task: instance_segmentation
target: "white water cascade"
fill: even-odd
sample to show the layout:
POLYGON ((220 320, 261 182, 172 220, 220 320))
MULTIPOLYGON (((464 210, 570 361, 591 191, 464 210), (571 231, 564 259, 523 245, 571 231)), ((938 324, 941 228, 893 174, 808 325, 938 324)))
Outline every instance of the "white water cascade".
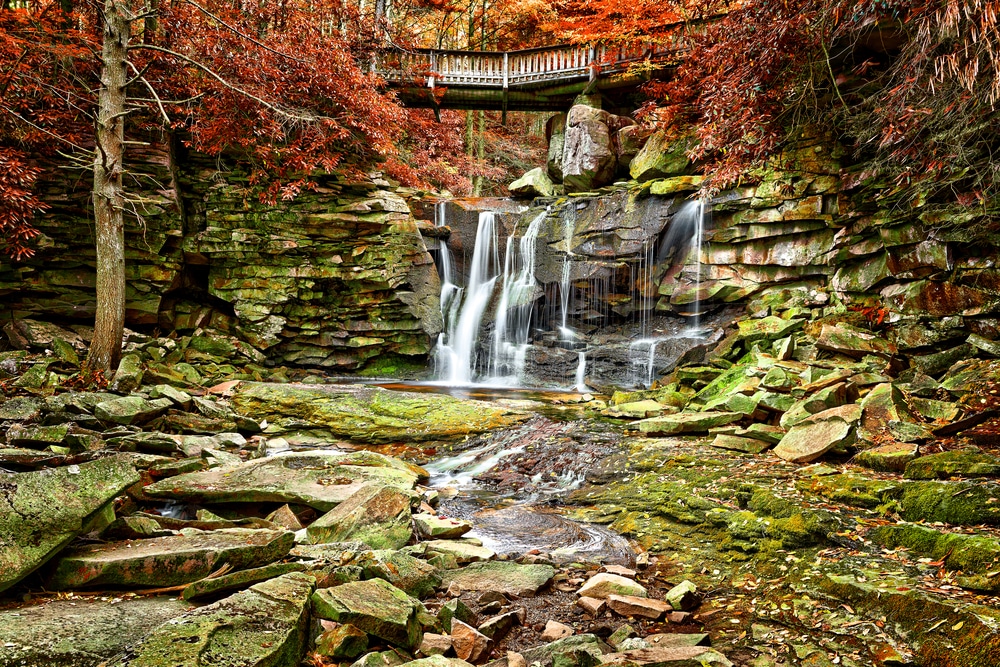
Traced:
MULTIPOLYGON (((475 248, 471 262, 468 282, 464 290, 459 290, 451 299, 449 306, 452 316, 445 321, 445 331, 439 339, 436 351, 437 377, 449 385, 470 385, 476 380, 477 348, 483 317, 492 298, 495 284, 499 275, 499 263, 497 243, 496 214, 490 210, 479 213, 475 248)), ((444 306, 444 286, 442 292, 442 309, 444 306)))

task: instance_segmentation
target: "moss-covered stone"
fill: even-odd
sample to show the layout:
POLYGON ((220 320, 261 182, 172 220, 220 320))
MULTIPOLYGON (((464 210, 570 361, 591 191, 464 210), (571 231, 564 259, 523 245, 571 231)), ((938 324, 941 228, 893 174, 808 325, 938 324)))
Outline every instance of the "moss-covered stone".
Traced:
POLYGON ((308 540, 313 543, 356 541, 362 542, 376 549, 397 549, 407 544, 412 536, 411 521, 411 505, 417 504, 418 496, 414 493, 390 486, 366 483, 341 503, 308 526, 307 531, 308 540))
POLYGON ((904 478, 919 480, 944 479, 952 476, 973 477, 994 477, 1000 475, 1000 458, 981 451, 977 447, 969 449, 946 451, 917 458, 909 462, 905 467, 904 478))
POLYGON ((316 616, 342 623, 349 623, 374 636, 411 651, 419 646, 422 634, 417 618, 417 602, 381 578, 355 582, 317 591, 312 598, 313 611, 316 616))
POLYGON ((706 412, 696 413, 685 412, 676 414, 641 420, 634 424, 640 432, 649 435, 670 435, 682 433, 691 433, 706 432, 708 429, 732 423, 742 418, 744 414, 737 412, 706 412))
POLYGON ((460 569, 444 572, 441 585, 447 586, 452 583, 456 583, 464 590, 487 591, 496 591, 520 597, 529 597, 534 595, 551 581, 555 574, 555 569, 547 565, 525 565, 504 561, 490 561, 471 564, 460 569))
POLYGON ((1000 525, 1000 485, 990 482, 929 482, 908 482, 903 485, 903 492, 900 500, 901 516, 908 521, 942 522, 957 525, 977 525, 981 524, 1000 525))

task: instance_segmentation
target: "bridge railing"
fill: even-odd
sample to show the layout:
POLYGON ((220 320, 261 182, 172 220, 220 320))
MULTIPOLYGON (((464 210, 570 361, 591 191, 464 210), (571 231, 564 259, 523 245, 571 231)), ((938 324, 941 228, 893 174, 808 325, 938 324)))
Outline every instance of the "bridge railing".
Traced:
POLYGON ((647 60, 656 62, 670 59, 678 54, 678 48, 671 45, 637 44, 628 46, 586 45, 557 46, 515 51, 495 52, 431 49, 395 50, 384 53, 376 68, 386 80, 396 83, 412 82, 416 79, 426 79, 427 87, 446 86, 508 88, 543 82, 571 81, 596 77, 602 74, 622 72, 633 64, 647 60))

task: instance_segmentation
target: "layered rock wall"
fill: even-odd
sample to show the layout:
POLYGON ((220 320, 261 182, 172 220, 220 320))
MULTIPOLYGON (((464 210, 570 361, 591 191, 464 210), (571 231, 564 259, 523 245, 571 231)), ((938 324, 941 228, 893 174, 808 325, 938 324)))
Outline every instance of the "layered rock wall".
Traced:
MULTIPOLYGON (((405 202, 386 181, 347 182, 336 175, 316 176, 317 187, 271 207, 260 202, 258 192, 235 163, 192 154, 155 142, 130 154, 132 200, 126 225, 127 325, 185 332, 204 326, 235 333, 263 351, 275 362, 327 367, 347 372, 413 361, 421 365, 440 326, 438 274, 405 202)), ((41 191, 50 210, 37 219, 42 236, 37 255, 16 265, 0 259, 0 315, 5 320, 25 317, 61 319, 86 327, 93 319, 95 274, 92 216, 88 180, 71 178, 54 164, 41 191)))

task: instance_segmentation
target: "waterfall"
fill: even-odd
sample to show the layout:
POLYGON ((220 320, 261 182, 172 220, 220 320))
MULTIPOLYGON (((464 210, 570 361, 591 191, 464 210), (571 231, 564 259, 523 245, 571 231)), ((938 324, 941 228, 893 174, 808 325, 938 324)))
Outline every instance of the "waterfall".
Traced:
MULTIPOLYGON (((449 317, 445 327, 445 333, 440 337, 436 351, 438 378, 452 385, 469 385, 475 380, 477 360, 477 348, 483 317, 493 295, 493 289, 499 274, 499 264, 497 240, 496 213, 489 211, 479 213, 476 241, 466 288, 455 293, 449 304, 449 317)), ((441 306, 444 310, 444 298, 441 306)))
POLYGON ((575 337, 575 333, 567 324, 571 293, 571 285, 570 281, 572 265, 572 238, 575 231, 573 221, 569 216, 564 215, 564 241, 566 254, 562 268, 560 288, 561 322, 559 333, 562 340, 569 341, 575 337))
POLYGON ((575 375, 575 380, 574 389, 581 392, 587 391, 588 388, 585 383, 586 367, 586 352, 581 350, 578 354, 578 363, 575 375))
POLYGON ((700 291, 702 270, 701 251, 703 243, 705 220, 710 211, 704 199, 688 200, 672 218, 668 231, 660 246, 657 262, 665 261, 672 253, 674 262, 679 261, 688 262, 693 260, 694 268, 694 289, 692 293, 693 298, 690 303, 694 311, 691 322, 693 330, 699 328, 701 315, 700 291))
POLYGON ((498 305, 493 338, 492 353, 489 366, 493 379, 497 381, 512 380, 518 382, 522 380, 534 305, 538 287, 535 277, 537 239, 543 222, 548 213, 547 209, 533 218, 519 241, 515 252, 515 235, 508 238, 500 300, 498 305))
POLYGON ((632 369, 629 377, 633 384, 650 387, 654 379, 655 371, 655 357, 657 345, 666 338, 639 338, 629 343, 629 358, 632 369), (644 345, 647 349, 646 354, 642 354, 641 349, 644 345))

